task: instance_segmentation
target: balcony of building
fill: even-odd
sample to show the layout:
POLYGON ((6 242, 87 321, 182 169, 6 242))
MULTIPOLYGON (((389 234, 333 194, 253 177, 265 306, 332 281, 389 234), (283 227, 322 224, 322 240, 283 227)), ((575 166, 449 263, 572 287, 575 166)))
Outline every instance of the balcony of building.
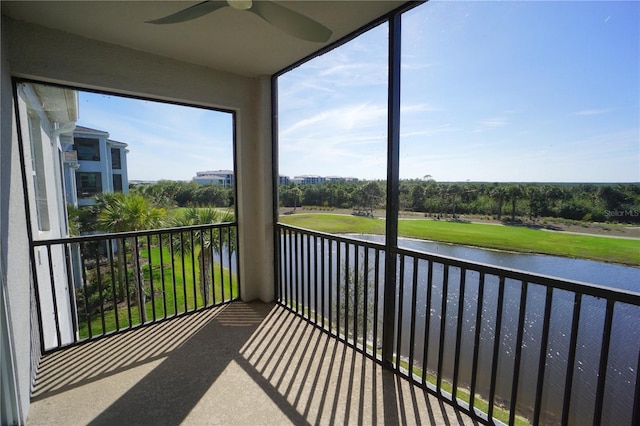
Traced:
POLYGON ((284 424, 384 423, 423 424, 632 424, 637 420, 639 398, 637 369, 640 342, 632 339, 640 317, 640 294, 600 287, 404 249, 389 249, 382 244, 278 225, 276 304, 241 302, 236 254, 236 223, 227 223, 33 242, 49 272, 38 275, 40 330, 43 353, 33 393, 29 424, 160 424, 284 424), (56 253, 64 255, 64 266, 56 274, 56 253), (69 287, 68 300, 60 300, 60 288, 69 287))

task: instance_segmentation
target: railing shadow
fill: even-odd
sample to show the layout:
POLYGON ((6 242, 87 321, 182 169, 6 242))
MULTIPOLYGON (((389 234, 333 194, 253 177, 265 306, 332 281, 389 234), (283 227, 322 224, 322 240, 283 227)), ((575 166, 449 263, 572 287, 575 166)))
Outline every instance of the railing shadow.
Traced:
POLYGON ((168 424, 191 423, 255 424, 291 422, 295 424, 365 424, 476 423, 464 415, 456 414, 455 410, 390 371, 383 370, 380 364, 347 346, 283 307, 259 303, 234 303, 51 354, 44 359, 34 394, 31 424, 61 421, 96 425, 107 424, 168 424), (56 417, 60 412, 71 413, 67 419, 56 417), (80 395, 84 401, 77 401, 73 395, 80 395))

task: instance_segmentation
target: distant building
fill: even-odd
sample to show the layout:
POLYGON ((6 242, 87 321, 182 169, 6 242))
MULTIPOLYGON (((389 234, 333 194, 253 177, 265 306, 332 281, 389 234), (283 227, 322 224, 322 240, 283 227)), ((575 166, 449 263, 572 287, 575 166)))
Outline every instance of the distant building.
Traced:
POLYGON ((71 140, 66 141, 64 153, 64 173, 67 203, 78 206, 94 205, 94 196, 100 193, 122 192, 128 194, 129 186, 127 167, 127 144, 109 139, 109 132, 77 126, 71 140))
POLYGON ((327 176, 326 175, 325 180, 329 182, 357 182, 359 178, 352 177, 332 176, 327 176))
POLYGON ((231 188, 234 184, 234 171, 230 170, 218 170, 214 171, 205 171, 197 172, 195 177, 192 180, 200 185, 211 184, 216 184, 221 185, 225 188, 231 188))
POLYGON ((280 176, 280 184, 287 184, 291 182, 296 184, 303 185, 310 185, 322 183, 327 182, 358 182, 358 178, 353 177, 329 176, 307 175, 298 175, 300 176, 295 176, 291 179, 285 176, 280 176))
POLYGON ((279 176, 279 185, 288 185, 291 181, 289 177, 288 176, 280 175, 279 176))
POLYGON ((316 184, 325 182, 325 178, 321 176, 315 175, 302 175, 298 176, 294 176, 292 180, 294 183, 299 184, 316 184))

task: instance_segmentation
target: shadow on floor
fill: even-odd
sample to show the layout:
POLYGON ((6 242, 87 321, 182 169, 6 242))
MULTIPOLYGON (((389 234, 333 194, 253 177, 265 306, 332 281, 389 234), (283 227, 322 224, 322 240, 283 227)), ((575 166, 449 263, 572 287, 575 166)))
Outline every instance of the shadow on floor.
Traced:
POLYGON ((281 307, 262 303, 234 303, 68 349, 43 358, 33 396, 28 424, 151 424, 155 425, 192 424, 379 424, 476 424, 471 419, 404 380, 281 307))

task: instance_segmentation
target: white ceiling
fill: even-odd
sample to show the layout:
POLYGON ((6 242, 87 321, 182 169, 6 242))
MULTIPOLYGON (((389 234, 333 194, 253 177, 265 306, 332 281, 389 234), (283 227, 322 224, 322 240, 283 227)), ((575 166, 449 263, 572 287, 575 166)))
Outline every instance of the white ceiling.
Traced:
POLYGON ((282 5, 318 21, 333 31, 331 39, 326 43, 309 42, 289 36, 251 13, 226 7, 191 21, 177 24, 157 25, 149 24, 144 21, 165 16, 200 2, 196 1, 3 1, 1 2, 2 14, 17 20, 24 21, 109 43, 249 77, 273 74, 361 27, 403 4, 405 0, 387 1, 380 0, 332 1, 305 0, 301 1, 277 1, 282 5))

